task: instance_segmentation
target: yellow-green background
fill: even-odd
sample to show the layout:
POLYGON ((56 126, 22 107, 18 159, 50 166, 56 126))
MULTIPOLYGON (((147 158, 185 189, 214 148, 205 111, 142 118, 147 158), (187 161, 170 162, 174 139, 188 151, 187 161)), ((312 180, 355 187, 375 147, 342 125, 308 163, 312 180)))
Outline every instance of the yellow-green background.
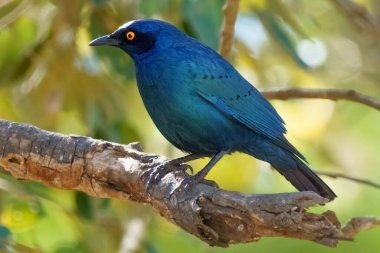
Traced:
MULTIPOLYGON (((135 83, 133 62, 121 51, 111 47, 91 48, 87 45, 91 39, 111 32, 123 23, 136 18, 159 18, 174 24, 187 33, 217 50, 219 39, 219 33, 223 17, 223 0, 131 0, 117 1, 95 0, 88 1, 0 0, 0 118, 29 123, 48 130, 69 134, 78 134, 124 143, 140 140, 145 151, 173 157, 182 156, 157 131, 144 108, 135 83)), ((380 1, 364 0, 353 1, 373 16, 367 21, 360 18, 360 14, 348 13, 333 0, 308 1, 304 0, 242 1, 237 24, 237 33, 231 61, 247 79, 260 88, 295 87, 354 89, 380 99, 380 25, 380 1), (310 60, 320 60, 308 66, 310 60)), ((265 238, 256 243, 233 245, 229 249, 212 248, 171 224, 152 211, 151 207, 129 202, 91 198, 81 193, 48 188, 36 183, 20 182, 6 175, 0 175, 0 237, 8 239, 0 247, 9 251, 30 252, 119 252, 123 237, 133 240, 140 230, 141 236, 132 252, 168 253, 185 252, 377 252, 380 247, 380 228, 361 233, 354 242, 342 242, 337 249, 330 249, 310 242, 279 238, 265 238)), ((286 121, 290 139, 308 159, 312 168, 336 172, 380 182, 380 111, 351 102, 302 99, 272 102, 286 121)), ((294 191, 293 187, 266 164, 244 155, 234 154, 223 159, 212 171, 209 178, 217 181, 222 188, 250 193, 268 193, 294 191)), ((380 190, 341 179, 324 178, 339 196, 332 204, 311 209, 319 213, 329 209, 334 210, 343 223, 353 216, 373 215, 380 218, 380 190)), ((192 163, 199 170, 206 160, 192 163)))

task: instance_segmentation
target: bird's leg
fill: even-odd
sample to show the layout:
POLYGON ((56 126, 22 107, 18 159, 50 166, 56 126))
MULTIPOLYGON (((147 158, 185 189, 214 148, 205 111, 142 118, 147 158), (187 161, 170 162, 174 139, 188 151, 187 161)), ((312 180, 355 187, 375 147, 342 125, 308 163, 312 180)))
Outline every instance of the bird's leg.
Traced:
POLYGON ((192 181, 195 181, 196 184, 198 182, 205 178, 210 171, 214 166, 224 155, 228 153, 227 151, 221 151, 214 155, 207 165, 200 171, 195 175, 192 177, 192 181))
POLYGON ((212 157, 212 158, 206 166, 200 171, 195 175, 191 177, 186 178, 181 184, 181 188, 188 188, 197 183, 198 183, 203 180, 210 171, 214 166, 224 155, 228 153, 228 151, 220 151, 212 157))
POLYGON ((173 165, 179 165, 183 163, 187 163, 187 162, 199 159, 205 157, 205 155, 197 154, 189 154, 191 155, 186 155, 186 156, 170 160, 169 163, 173 165))

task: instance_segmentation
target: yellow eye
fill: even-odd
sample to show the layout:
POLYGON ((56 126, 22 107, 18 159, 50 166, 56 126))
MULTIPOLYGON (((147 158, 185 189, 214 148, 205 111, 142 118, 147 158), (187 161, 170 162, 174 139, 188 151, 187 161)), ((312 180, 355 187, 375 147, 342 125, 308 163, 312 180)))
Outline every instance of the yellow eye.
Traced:
POLYGON ((134 32, 130 31, 128 31, 125 35, 126 39, 130 41, 132 41, 135 37, 136 36, 134 32))

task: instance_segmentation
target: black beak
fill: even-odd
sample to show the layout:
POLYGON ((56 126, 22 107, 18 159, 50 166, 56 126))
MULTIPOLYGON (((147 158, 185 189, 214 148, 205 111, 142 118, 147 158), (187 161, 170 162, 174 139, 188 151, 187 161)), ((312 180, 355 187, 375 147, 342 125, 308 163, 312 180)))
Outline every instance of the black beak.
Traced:
POLYGON ((101 46, 105 45, 114 46, 119 46, 119 41, 115 39, 110 37, 110 35, 106 35, 101 37, 100 37, 93 40, 89 43, 89 46, 101 46))

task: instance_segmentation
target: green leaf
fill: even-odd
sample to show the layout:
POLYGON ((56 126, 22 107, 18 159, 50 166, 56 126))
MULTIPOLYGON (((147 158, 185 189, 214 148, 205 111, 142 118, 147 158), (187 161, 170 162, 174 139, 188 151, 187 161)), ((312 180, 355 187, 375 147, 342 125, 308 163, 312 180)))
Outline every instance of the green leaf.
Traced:
POLYGON ((305 39, 309 39, 309 37, 306 32, 302 27, 299 22, 296 21, 294 10, 290 9, 294 6, 291 5, 295 5, 298 3, 291 4, 287 4, 282 1, 268 1, 268 7, 271 11, 275 13, 280 17, 281 17, 283 21, 287 23, 292 29, 292 30, 296 32, 305 39))
POLYGON ((149 242, 145 242, 144 244, 147 252, 150 253, 159 253, 159 252, 155 246, 151 243, 149 242))
POLYGON ((168 8, 171 1, 169 0, 163 0, 159 1, 139 1, 139 5, 138 8, 141 13, 146 17, 152 17, 155 13, 160 12, 168 8))
POLYGON ((1 240, 10 238, 12 234, 10 230, 6 227, 2 225, 0 225, 0 238, 1 240))
POLYGON ((36 201, 30 201, 14 200, 4 207, 1 214, 1 221, 5 224, 12 229, 13 232, 23 232, 28 231, 33 228, 40 217, 39 214, 40 211, 38 207, 38 203, 36 206, 36 201))
POLYGON ((75 202, 78 214, 82 217, 88 220, 90 220, 94 217, 92 201, 91 197, 90 197, 84 193, 80 192, 76 192, 75 195, 75 202))
POLYGON ((219 33, 222 22, 222 8, 225 1, 219 0, 184 0, 182 7, 182 11, 185 22, 187 23, 190 35, 194 35, 204 43, 217 51, 219 40, 219 33))
POLYGON ((280 44, 296 62, 299 66, 306 69, 308 66, 298 55, 295 46, 295 38, 291 34, 289 30, 290 27, 286 27, 284 23, 280 21, 279 17, 269 10, 265 9, 255 11, 266 29, 276 42, 280 44))

